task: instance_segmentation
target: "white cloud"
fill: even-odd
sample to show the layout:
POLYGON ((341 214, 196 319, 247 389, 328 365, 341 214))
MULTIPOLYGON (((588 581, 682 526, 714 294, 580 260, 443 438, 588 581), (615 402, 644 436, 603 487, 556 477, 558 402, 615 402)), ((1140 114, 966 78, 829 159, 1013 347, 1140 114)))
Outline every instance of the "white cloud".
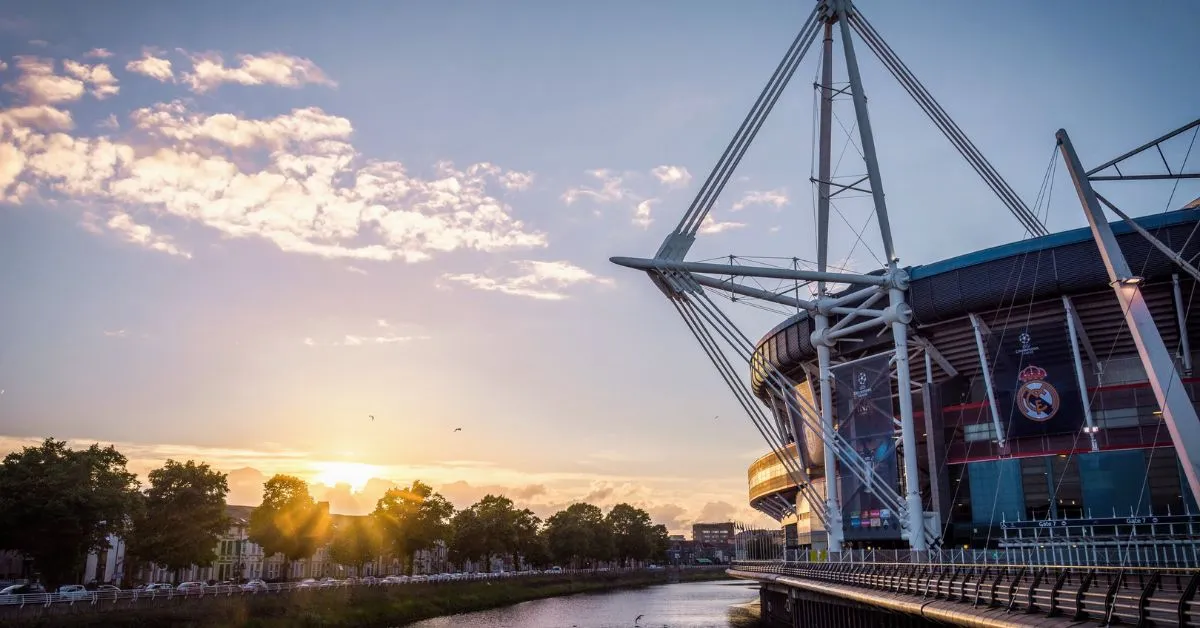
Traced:
POLYGON ((21 73, 19 78, 5 86, 5 89, 15 93, 27 102, 34 105, 45 104, 56 104, 78 100, 84 94, 85 86, 83 80, 54 74, 55 63, 53 59, 31 56, 16 56, 16 67, 21 73))
POLYGON ((130 62, 125 66, 126 70, 146 76, 162 82, 172 81, 174 77, 171 60, 156 55, 154 51, 144 50, 141 58, 130 62))
POLYGON ((510 171, 503 174, 500 182, 506 189, 518 191, 522 191, 527 189, 532 185, 534 177, 533 173, 510 171))
POLYGON ((588 283, 609 285, 613 283, 611 279, 597 276, 586 270, 565 261, 544 262, 540 261, 525 260, 513 262, 520 269, 520 274, 501 277, 494 277, 472 273, 443 275, 443 280, 463 284, 476 289, 487 291, 496 291, 511 295, 522 296, 543 300, 562 300, 568 298, 562 289, 575 285, 588 283))
POLYGON ((686 167, 680 166, 662 165, 652 169, 651 173, 660 183, 669 187, 686 187, 691 180, 692 176, 686 167))
POLYGON ((154 250, 191 259, 191 254, 177 248, 169 236, 155 234, 149 226, 136 223, 128 214, 118 211, 111 216, 107 223, 109 229, 119 234, 127 241, 145 246, 154 250))
POLYGON ((606 203, 618 201, 627 197, 631 192, 624 187, 624 177, 606 169, 588 170, 589 175, 599 180, 599 187, 580 186, 568 189, 562 196, 563 201, 568 204, 572 204, 581 198, 589 198, 600 203, 606 203))
POLYGON ((739 211, 747 207, 754 205, 763 205, 772 206, 777 209, 785 205, 789 202, 789 198, 786 193, 786 190, 779 188, 779 189, 763 191, 750 191, 744 194, 742 198, 733 204, 732 211, 739 211))
POLYGON ((116 77, 112 73, 106 64, 87 65, 68 59, 63 62, 64 68, 69 74, 91 86, 91 92, 93 96, 100 100, 119 93, 119 88, 116 77))
POLYGON ((700 226, 698 233, 702 235, 712 235, 731 230, 745 227, 745 223, 733 222, 719 222, 713 218, 711 213, 705 217, 700 226))
POLYGON ((376 323, 378 327, 385 328, 390 328, 391 326, 386 319, 377 319, 376 323))
POLYGON ((8 68, 8 64, 2 60, 0 60, 0 71, 4 71, 8 68))
POLYGON ((97 126, 105 129, 116 130, 120 128, 120 124, 115 114, 111 114, 103 120, 97 123, 97 126))
POLYGON ((346 266, 346 270, 350 272, 363 275, 367 275, 368 273, 367 271, 361 268, 350 265, 346 266))
POLYGON ((105 336, 109 337, 122 338, 126 337, 128 334, 127 330, 123 329, 116 330, 106 330, 103 332, 105 336))
POLYGON ((345 335, 343 339, 339 344, 346 346, 361 346, 367 344, 383 345, 405 343, 413 341, 427 340, 431 337, 420 335, 407 335, 403 336, 397 335, 373 336, 345 335))
POLYGON ((658 199, 647 199, 640 202, 636 205, 633 221, 635 225, 643 228, 647 228, 652 224, 653 220, 651 216, 652 205, 658 202, 658 199))
POLYGON ((106 207, 124 208, 108 226, 130 241, 168 253, 187 255, 165 235, 156 235, 129 219, 129 212, 143 210, 172 218, 160 224, 198 223, 232 238, 263 238, 282 250, 329 258, 422 261, 436 254, 465 249, 487 252, 546 247, 546 234, 528 229, 491 191, 503 188, 511 173, 491 164, 476 164, 460 170, 447 161, 437 164, 431 177, 412 176, 400 162, 363 159, 349 142, 353 129, 349 120, 312 107, 265 119, 249 119, 230 114, 196 114, 178 101, 137 109, 131 116, 133 133, 121 138, 79 136, 68 133, 74 125, 68 112, 43 104, 0 110, 0 144, 16 148, 21 158, 5 160, 4 178, 9 201, 18 202, 33 192, 83 203, 86 211, 106 207))
POLYGON ((238 54, 239 65, 227 68, 221 55, 211 53, 192 54, 193 71, 184 75, 183 80, 194 92, 203 93, 227 82, 244 85, 272 85, 295 88, 307 84, 314 84, 336 87, 336 83, 309 59, 278 53, 267 53, 259 55, 238 54))
POLYGON ((307 337, 303 339, 303 343, 307 346, 315 346, 315 342, 311 337, 307 337))
POLYGON ((84 54, 84 58, 108 58, 114 55, 112 52, 104 48, 95 48, 84 54))
POLYGON ((49 46, 49 42, 39 39, 34 39, 27 41, 30 45, 43 48, 49 46))

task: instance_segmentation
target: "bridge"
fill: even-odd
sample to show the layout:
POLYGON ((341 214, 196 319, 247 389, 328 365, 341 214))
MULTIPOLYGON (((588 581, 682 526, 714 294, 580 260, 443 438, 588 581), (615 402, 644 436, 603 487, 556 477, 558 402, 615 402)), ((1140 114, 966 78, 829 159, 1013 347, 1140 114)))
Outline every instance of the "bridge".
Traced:
POLYGON ((750 504, 780 523, 785 541, 772 557, 743 544, 730 574, 760 582, 765 617, 784 626, 892 625, 1047 626, 1091 624, 1192 625, 1200 557, 1200 423, 1190 338, 1200 325, 1189 313, 1200 279, 1200 199, 1176 207, 1174 187, 1165 212, 1135 219, 1097 191, 1093 184, 1200 179, 1188 165, 1200 126, 1195 120, 1087 170, 1065 129, 1058 131, 1041 190, 1031 204, 1016 193, 851 0, 818 0, 779 65, 681 219, 652 258, 613 257, 613 263, 644 272, 672 305, 770 450, 749 468, 750 504), (857 58, 856 41, 876 57, 1021 226, 1024 239, 921 266, 900 266, 857 58), (815 260, 732 254, 717 260, 688 260, 695 239, 781 94, 819 39, 819 66, 814 116, 815 260), (838 244, 830 219, 852 195, 868 201, 869 219, 848 238, 858 247, 869 223, 878 229, 879 269, 838 268, 830 249, 838 244), (1042 217, 1051 205, 1054 176, 1060 167, 1069 175, 1088 227, 1050 234, 1042 217), (755 343, 725 302, 770 308, 784 319, 755 343), (853 131, 840 124, 862 160, 847 169, 833 142, 835 108, 853 108, 853 131), (837 40, 847 81, 833 81, 837 40))

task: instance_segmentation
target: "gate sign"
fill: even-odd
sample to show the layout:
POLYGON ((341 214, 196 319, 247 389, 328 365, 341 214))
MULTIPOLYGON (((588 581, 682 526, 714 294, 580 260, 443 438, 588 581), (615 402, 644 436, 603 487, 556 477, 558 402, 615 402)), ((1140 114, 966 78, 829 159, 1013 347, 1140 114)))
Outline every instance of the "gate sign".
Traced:
MULTIPOLYGON (((894 435, 890 352, 834 366, 830 369, 834 382, 838 431, 874 469, 874 483, 898 489, 898 467, 894 435)), ((893 535, 898 528, 885 504, 850 473, 840 473, 839 482, 843 523, 847 526, 848 537, 871 538, 893 535)))

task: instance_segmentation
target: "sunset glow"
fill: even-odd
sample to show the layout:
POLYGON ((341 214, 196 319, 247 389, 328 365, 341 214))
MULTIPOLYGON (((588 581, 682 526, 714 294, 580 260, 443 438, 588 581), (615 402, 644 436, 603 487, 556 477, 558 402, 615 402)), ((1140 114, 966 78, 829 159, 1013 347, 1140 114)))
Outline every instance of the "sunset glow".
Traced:
POLYGON ((383 469, 377 466, 353 462, 315 462, 311 464, 316 474, 310 479, 314 483, 323 484, 327 486, 334 486, 338 484, 348 484, 353 491, 361 491, 371 478, 383 475, 383 469))

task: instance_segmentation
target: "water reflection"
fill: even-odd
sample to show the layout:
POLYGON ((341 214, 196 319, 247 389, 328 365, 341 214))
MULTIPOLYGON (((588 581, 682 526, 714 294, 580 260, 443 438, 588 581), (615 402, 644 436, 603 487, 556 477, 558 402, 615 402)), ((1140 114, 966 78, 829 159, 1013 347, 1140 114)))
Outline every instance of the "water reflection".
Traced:
POLYGON ((412 628, 628 628, 716 628, 721 627, 750 628, 758 625, 757 588, 743 581, 720 581, 716 582, 682 583, 600 593, 590 593, 532 601, 503 608, 438 618, 413 624, 412 628))

